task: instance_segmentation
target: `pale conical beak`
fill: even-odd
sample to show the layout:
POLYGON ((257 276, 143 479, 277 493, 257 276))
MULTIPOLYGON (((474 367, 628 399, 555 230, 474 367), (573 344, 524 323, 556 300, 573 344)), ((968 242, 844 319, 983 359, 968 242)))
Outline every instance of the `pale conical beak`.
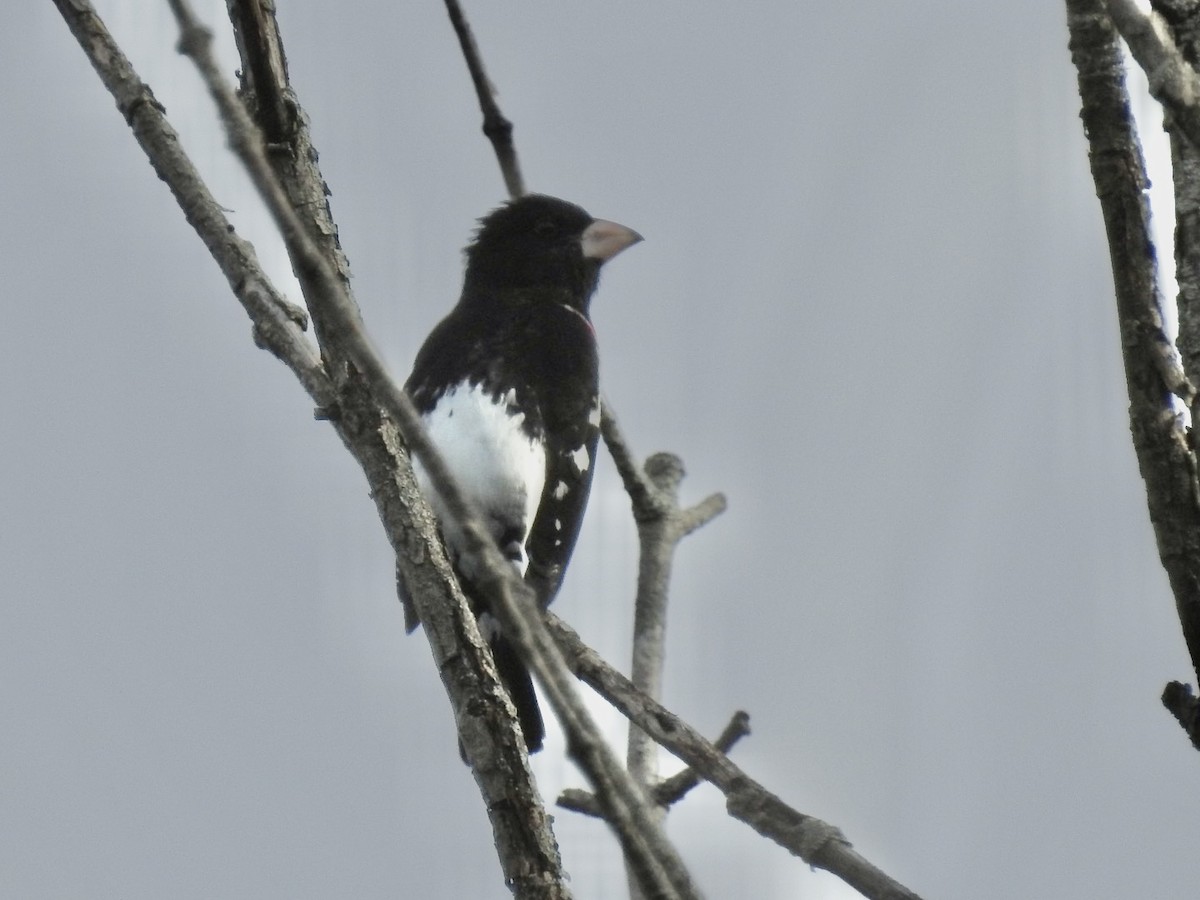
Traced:
POLYGON ((590 224, 583 233, 580 240, 584 256, 604 262, 610 259, 628 247, 643 240, 642 236, 631 229, 611 221, 597 219, 590 224))

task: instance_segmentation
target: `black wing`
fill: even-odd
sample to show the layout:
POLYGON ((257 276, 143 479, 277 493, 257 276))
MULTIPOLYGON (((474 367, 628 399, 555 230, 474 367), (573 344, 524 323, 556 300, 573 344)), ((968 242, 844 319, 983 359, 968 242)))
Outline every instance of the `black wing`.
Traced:
POLYGON ((594 412, 585 412, 581 425, 572 430, 568 439, 552 439, 553 430, 547 428, 547 476, 541 499, 526 546, 529 562, 525 580, 534 588, 540 605, 544 608, 552 601, 558 589, 579 535, 594 473, 599 435, 599 397, 593 395, 594 412))
POLYGON ((537 367, 530 372, 531 382, 540 393, 538 405, 543 423, 543 438, 546 451, 546 481, 526 548, 530 563, 526 575, 543 608, 553 600, 573 551, 581 527, 595 468, 600 418, 597 347, 592 326, 584 315, 558 304, 542 307, 541 337, 537 367))

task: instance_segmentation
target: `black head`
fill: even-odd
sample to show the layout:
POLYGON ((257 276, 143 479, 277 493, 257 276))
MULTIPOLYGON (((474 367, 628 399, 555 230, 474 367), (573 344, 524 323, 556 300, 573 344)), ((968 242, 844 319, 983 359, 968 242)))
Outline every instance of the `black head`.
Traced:
POLYGON ((517 293, 555 298, 585 312, 591 295, 595 289, 602 263, 642 238, 631 230, 604 220, 597 220, 577 205, 549 196, 533 194, 521 197, 497 209, 481 220, 474 240, 466 249, 467 263, 464 298, 494 298, 498 295, 517 293))

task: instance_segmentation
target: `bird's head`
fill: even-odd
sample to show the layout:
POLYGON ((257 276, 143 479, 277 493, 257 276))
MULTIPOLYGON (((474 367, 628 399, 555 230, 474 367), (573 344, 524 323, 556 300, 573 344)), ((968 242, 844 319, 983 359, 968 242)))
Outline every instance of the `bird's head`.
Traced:
POLYGON ((532 297, 547 296, 569 304, 584 313, 598 280, 600 265, 643 238, 635 232, 616 223, 594 218, 580 207, 553 197, 533 194, 521 197, 497 209, 481 220, 474 240, 466 249, 467 264, 464 297, 488 298, 516 293, 532 297))

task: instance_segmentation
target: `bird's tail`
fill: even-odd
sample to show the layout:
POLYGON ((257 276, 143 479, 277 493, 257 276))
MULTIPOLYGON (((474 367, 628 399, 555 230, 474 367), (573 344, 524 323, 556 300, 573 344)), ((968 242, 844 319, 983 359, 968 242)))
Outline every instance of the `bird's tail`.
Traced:
POLYGON ((502 635, 496 635, 491 639, 490 644, 498 673, 516 709, 528 751, 532 753, 541 749, 545 733, 545 729, 530 672, 520 657, 515 647, 502 635))

